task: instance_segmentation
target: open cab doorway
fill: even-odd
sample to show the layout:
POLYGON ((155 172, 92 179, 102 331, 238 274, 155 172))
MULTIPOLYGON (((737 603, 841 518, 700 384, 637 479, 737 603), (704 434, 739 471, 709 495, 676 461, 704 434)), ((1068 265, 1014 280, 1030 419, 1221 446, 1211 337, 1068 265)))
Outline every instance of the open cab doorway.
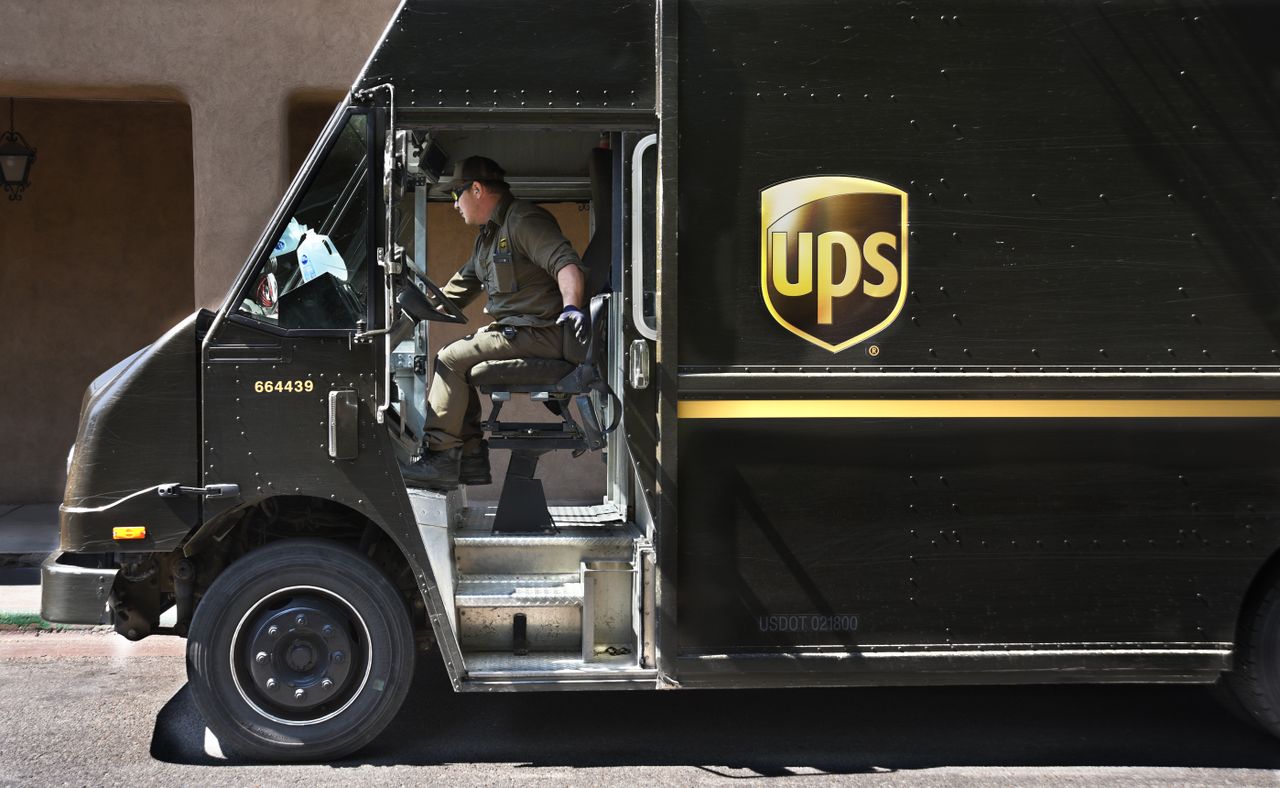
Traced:
POLYGON ((407 126, 394 132, 391 223, 405 281, 396 297, 402 315, 416 318, 391 334, 388 374, 393 381, 386 422, 401 462, 410 463, 419 452, 434 358, 449 342, 488 323, 480 303, 471 305, 466 326, 441 319, 436 285, 443 285, 470 255, 476 234, 455 214, 447 183, 454 163, 472 155, 488 156, 506 168, 514 197, 539 203, 556 215, 587 269, 585 297, 593 325, 584 348, 566 347, 564 360, 526 359, 480 364, 470 379, 481 394, 484 430, 494 465, 493 485, 469 496, 466 485, 448 493, 409 487, 409 496, 463 662, 463 687, 512 683, 605 682, 651 686, 654 680, 654 522, 641 490, 654 488, 643 469, 653 468, 655 445, 637 436, 651 436, 656 409, 646 404, 633 416, 628 397, 651 403, 648 340, 641 334, 653 320, 654 275, 645 273, 644 230, 652 232, 655 192, 644 185, 645 134, 573 129, 537 131, 407 126))

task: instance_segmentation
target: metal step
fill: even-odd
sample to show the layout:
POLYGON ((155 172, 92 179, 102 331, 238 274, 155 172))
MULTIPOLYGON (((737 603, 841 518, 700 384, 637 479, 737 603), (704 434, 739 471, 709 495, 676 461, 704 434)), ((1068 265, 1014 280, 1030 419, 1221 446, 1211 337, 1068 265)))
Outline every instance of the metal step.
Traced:
POLYGON ((638 667, 635 654, 601 656, 590 662, 584 662, 580 652, 567 652, 540 653, 518 656, 502 652, 474 653, 465 656, 464 660, 468 680, 482 682, 510 682, 552 680, 559 682, 599 680, 603 681, 656 679, 656 671, 638 667))
POLYGON ((465 651, 501 651, 512 653, 516 647, 516 616, 524 616, 525 636, 524 647, 534 652, 559 651, 580 647, 582 635, 583 584, 579 572, 514 576, 486 575, 459 577, 456 601, 459 643, 465 651))
POLYGON ((583 601, 583 584, 579 574, 549 574, 522 576, 499 575, 461 576, 458 583, 456 600, 458 608, 471 607, 581 606, 583 601))
POLYGON ((588 526, 566 527, 550 534, 498 535, 485 531, 467 529, 456 532, 454 539, 454 552, 457 570, 460 575, 520 575, 577 573, 583 561, 606 560, 632 560, 635 540, 641 536, 637 528, 629 523, 612 526, 588 526))
MULTIPOLYGON (((622 525, 625 519, 620 510, 608 503, 591 506, 548 506, 548 511, 556 528, 565 528, 577 526, 604 527, 622 525)), ((462 529, 492 531, 498 507, 480 505, 467 508, 463 515, 461 525, 462 529)))

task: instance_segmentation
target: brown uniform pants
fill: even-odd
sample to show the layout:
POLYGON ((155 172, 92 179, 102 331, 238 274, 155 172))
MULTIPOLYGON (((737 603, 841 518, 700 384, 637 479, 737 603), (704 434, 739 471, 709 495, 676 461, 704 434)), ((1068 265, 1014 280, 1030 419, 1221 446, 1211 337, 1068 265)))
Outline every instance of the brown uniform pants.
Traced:
POLYGON ((478 451, 481 438, 481 409, 478 394, 469 383, 471 369, 484 361, 524 358, 562 358, 562 325, 541 327, 518 326, 512 339, 503 336, 500 326, 491 325, 448 345, 438 355, 428 396, 424 433, 428 449, 445 450, 462 446, 465 454, 478 451))

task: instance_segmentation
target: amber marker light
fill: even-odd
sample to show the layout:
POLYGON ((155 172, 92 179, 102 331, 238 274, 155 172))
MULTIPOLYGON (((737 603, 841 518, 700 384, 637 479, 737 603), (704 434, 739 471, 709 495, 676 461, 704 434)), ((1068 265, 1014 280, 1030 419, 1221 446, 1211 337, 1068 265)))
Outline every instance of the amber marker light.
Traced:
POLYGON ((146 539, 147 531, 145 526, 123 526, 123 527, 113 527, 113 539, 118 541, 146 539))

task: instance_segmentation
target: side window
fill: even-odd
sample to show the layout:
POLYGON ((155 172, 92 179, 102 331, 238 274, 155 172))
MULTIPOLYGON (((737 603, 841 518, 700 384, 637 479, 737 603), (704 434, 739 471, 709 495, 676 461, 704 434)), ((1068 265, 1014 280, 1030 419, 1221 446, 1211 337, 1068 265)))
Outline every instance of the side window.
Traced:
POLYGON ((640 334, 652 340, 657 340, 656 272, 657 268, 657 219, 658 151, 656 135, 650 135, 639 142, 633 153, 632 170, 632 274, 633 323, 640 334))
POLYGON ((239 313, 285 328, 338 329, 352 328, 364 317, 368 284, 368 117, 352 114, 295 207, 292 217, 253 277, 251 289, 240 305, 239 313))

